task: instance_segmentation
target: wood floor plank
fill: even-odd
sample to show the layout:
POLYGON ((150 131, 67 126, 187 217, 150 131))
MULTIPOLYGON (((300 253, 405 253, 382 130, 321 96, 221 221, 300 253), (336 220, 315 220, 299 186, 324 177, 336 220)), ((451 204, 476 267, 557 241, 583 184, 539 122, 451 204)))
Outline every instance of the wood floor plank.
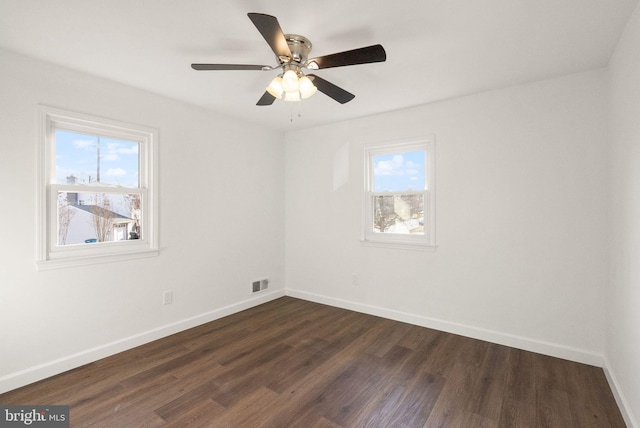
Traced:
POLYGON ((365 351, 370 354, 380 358, 384 356, 389 350, 395 346, 397 342, 405 336, 409 330, 411 325, 397 322, 389 322, 384 324, 384 330, 380 332, 378 336, 365 351))
POLYGON ((456 361, 450 375, 446 378, 446 382, 442 389, 438 400, 432 409, 429 417, 426 422, 425 427, 462 427, 470 398, 470 394, 472 386, 475 382, 475 371, 460 361, 456 361))
POLYGON ((499 425, 495 420, 481 416, 477 414, 466 412, 464 416, 463 422, 458 426, 463 427, 486 428, 497 428, 499 425))
POLYGON ((180 415, 185 413, 202 401, 202 400, 217 392, 218 388, 215 378, 210 378, 200 384, 196 387, 185 392, 174 399, 159 407, 154 412, 163 419, 168 421, 177 419, 180 415))
POLYGON ((195 427, 209 428, 213 426, 211 421, 217 421, 221 419, 225 413, 225 408, 221 406, 217 403, 210 399, 203 399, 179 414, 173 415, 171 419, 167 421, 167 427, 184 428, 190 427, 197 428, 195 427))
POLYGON ((502 407, 498 426, 508 428, 528 428, 536 426, 536 410, 533 402, 521 401, 516 400, 508 396, 504 401, 502 407))
POLYGON ((384 418, 386 424, 388 420, 388 424, 382 426, 399 426, 416 427, 423 426, 428 419, 434 406, 440 398, 440 394, 444 385, 447 381, 440 376, 425 372, 412 379, 408 384, 401 397, 401 400, 396 407, 388 412, 388 416, 384 418))
POLYGON ((569 393, 572 416, 576 423, 582 426, 615 426, 616 421, 609 421, 610 406, 614 399, 610 390, 604 390, 596 386, 607 382, 603 371, 593 370, 593 367, 582 364, 567 364, 567 371, 570 377, 569 388, 569 393))
POLYGON ((265 381, 265 386, 274 391, 282 393, 293 385, 302 378, 311 374, 330 357, 330 354, 318 350, 311 344, 305 344, 292 348, 290 352, 285 355, 278 361, 278 366, 273 368, 270 378, 265 381), (287 368, 284 370, 279 370, 282 368, 287 368))
POLYGON ((435 330, 414 325, 411 325, 408 330, 402 338, 398 341, 397 345, 414 350, 416 350, 420 346, 424 346, 432 341, 434 337, 438 336, 442 333, 436 330, 435 330))
POLYGON ((311 428, 345 428, 333 422, 325 418, 326 417, 321 417, 315 424, 310 427, 311 428))
POLYGON ((154 411, 162 406, 164 406, 199 386, 210 377, 215 377, 225 369, 221 366, 217 365, 198 366, 193 365, 190 374, 182 373, 180 377, 170 376, 162 376, 128 388, 126 393, 115 397, 116 403, 114 407, 92 417, 86 416, 86 419, 102 421, 109 421, 112 416, 117 413, 125 415, 132 411, 143 414, 158 414, 154 411))
POLYGON ((507 366, 507 377, 505 393, 505 397, 518 402, 535 404, 535 354, 521 350, 516 349, 512 349, 509 355, 509 360, 507 366))
POLYGON ((468 410, 475 414, 497 422, 500 418, 502 403, 506 384, 507 374, 509 348, 499 345, 489 344, 487 350, 483 363, 479 368, 476 377, 476 381, 472 388, 472 393, 473 399, 470 400, 468 410))
POLYGON ((544 428, 549 427, 563 427, 580 426, 575 424, 571 415, 570 404, 568 394, 564 391, 560 391, 547 387, 543 389, 542 387, 538 389, 536 412, 536 425, 544 428))
POLYGON ((237 401, 234 405, 227 408, 222 417, 216 419, 216 427, 224 428, 225 427, 233 428, 238 427, 255 427, 259 426, 264 418, 264 414, 268 412, 272 402, 277 398, 278 394, 268 388, 261 387, 237 401))
POLYGON ((343 424, 349 426, 383 426, 383 419, 391 415, 392 411, 400 406, 406 389, 405 385, 415 374, 414 367, 409 367, 413 353, 410 349, 395 345, 385 356, 377 361, 380 376, 376 380, 373 390, 368 398, 358 411, 353 412, 343 424))
POLYGON ((290 427, 333 428, 364 427, 625 427, 602 369, 373 316, 286 297, 182 332, 1 395, 1 404, 52 404, 71 405, 71 427, 290 427))

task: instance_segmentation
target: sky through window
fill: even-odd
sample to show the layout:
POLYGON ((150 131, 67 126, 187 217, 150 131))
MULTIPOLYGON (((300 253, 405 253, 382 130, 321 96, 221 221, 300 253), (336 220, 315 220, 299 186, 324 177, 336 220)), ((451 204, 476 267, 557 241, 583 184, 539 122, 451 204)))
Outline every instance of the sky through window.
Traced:
POLYGON ((135 142, 120 140, 108 137, 84 134, 62 130, 56 130, 56 183, 61 184, 67 184, 67 177, 74 176, 78 183, 85 184, 98 183, 106 185, 113 185, 129 187, 138 187, 139 155, 139 144, 135 142))
POLYGON ((373 192, 395 191, 422 190, 426 190, 425 175, 425 162, 426 152, 422 150, 415 151, 376 155, 373 158, 374 169, 373 186, 373 192))

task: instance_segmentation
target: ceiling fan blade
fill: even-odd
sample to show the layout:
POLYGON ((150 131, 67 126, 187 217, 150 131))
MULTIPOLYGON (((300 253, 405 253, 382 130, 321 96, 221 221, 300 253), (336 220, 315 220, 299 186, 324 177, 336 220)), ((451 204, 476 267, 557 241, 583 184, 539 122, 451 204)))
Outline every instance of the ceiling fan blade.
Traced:
POLYGON ((256 105, 261 106, 263 106, 272 105, 276 98, 268 92, 266 90, 265 92, 256 104, 256 105))
POLYGON ((314 58, 307 60, 306 67, 310 69, 323 69, 328 68, 362 64, 380 62, 384 62, 386 59, 386 53, 382 45, 379 44, 370 46, 342 52, 314 58))
POLYGON ((274 16, 257 13, 248 13, 248 16, 274 52, 279 57, 291 58, 292 55, 282 30, 277 20, 274 16))
POLYGON ((333 99, 342 104, 346 103, 352 100, 356 96, 347 91, 317 76, 318 75, 308 74, 307 77, 311 78, 313 83, 320 92, 322 92, 333 99))
POLYGON ((191 64, 191 67, 195 70, 201 71, 210 70, 262 70, 266 69, 270 71, 271 67, 263 65, 253 65, 231 64, 191 64))

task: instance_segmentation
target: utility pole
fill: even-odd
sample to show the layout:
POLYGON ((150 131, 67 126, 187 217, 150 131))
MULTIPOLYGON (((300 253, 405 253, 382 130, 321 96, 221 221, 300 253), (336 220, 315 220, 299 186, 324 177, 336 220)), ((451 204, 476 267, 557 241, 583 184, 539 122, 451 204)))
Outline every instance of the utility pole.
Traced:
POLYGON ((98 136, 97 145, 97 182, 100 183, 100 136, 98 136))

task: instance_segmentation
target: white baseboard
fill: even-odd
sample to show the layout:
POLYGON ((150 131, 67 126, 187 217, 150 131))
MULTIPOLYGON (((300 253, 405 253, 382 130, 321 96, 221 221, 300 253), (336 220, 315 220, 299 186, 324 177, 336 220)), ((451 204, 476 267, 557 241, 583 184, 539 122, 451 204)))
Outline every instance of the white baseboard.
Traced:
POLYGON ((616 376, 612 369, 609 360, 604 356, 604 365, 603 369, 608 382, 614 396, 617 404, 621 412, 626 424, 630 428, 640 428, 639 424, 631 411, 631 407, 625 397, 616 376))
POLYGON ((189 318, 163 326, 90 349, 83 351, 0 377, 0 394, 61 373, 118 353, 185 330, 250 308, 284 296, 284 289, 270 292, 261 292, 259 296, 189 318))
POLYGON ((452 322, 360 303, 349 301, 297 290, 287 289, 285 295, 363 313, 447 332, 502 345, 564 359, 599 367, 603 367, 603 356, 593 352, 581 349, 519 336, 452 322))

